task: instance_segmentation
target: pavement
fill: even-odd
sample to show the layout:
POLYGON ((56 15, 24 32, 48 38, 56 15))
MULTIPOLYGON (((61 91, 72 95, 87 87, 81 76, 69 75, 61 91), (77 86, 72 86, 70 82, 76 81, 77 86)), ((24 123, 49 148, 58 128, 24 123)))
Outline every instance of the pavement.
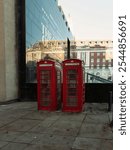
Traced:
POLYGON ((112 111, 108 113, 108 104, 104 103, 86 103, 84 112, 78 113, 70 113, 62 112, 61 110, 53 112, 41 111, 37 111, 37 102, 18 102, 5 105, 0 105, 0 150, 113 150, 113 130, 110 124, 112 119, 112 111))

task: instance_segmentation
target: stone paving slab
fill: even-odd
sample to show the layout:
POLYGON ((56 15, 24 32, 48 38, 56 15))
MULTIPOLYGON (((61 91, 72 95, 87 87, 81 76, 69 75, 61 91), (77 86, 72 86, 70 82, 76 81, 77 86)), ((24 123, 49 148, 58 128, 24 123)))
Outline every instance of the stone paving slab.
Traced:
POLYGON ((4 105, 0 105, 0 111, 4 111, 15 110, 22 110, 20 109, 24 110, 22 109, 31 110, 36 110, 37 106, 37 102, 15 102, 17 103, 13 103, 4 105))
POLYGON ((112 112, 108 112, 108 104, 101 104, 91 103, 93 104, 86 103, 84 112, 78 113, 67 113, 60 110, 54 112, 42 111, 37 111, 37 102, 20 102, 18 103, 14 103, 6 105, 0 105, 0 149, 3 150, 99 150, 112 150, 113 143, 112 142, 112 128, 110 127, 110 123, 112 119, 112 112))
POLYGON ((37 111, 29 113, 28 114, 21 117, 21 118, 26 119, 30 119, 43 120, 47 117, 46 113, 45 113, 42 111, 38 112, 40 111, 37 111))
POLYGON ((83 138, 77 137, 72 147, 72 150, 112 150, 113 148, 112 140, 106 140, 91 138, 83 138))
POLYGON ((3 118, 5 119, 0 119, 0 127, 2 127, 6 125, 15 120, 17 119, 13 118, 7 118, 9 119, 3 118))
POLYGON ((17 119, 23 116, 28 114, 29 113, 31 112, 28 110, 19 110, 15 109, 17 110, 10 110, 6 112, 6 115, 7 119, 12 117, 13 118, 17 119))
POLYGON ((60 147, 64 146, 70 148, 71 148, 75 139, 73 136, 65 136, 50 134, 40 134, 42 135, 32 141, 32 144, 38 145, 53 146, 62 146, 60 147))
POLYGON ((101 150, 101 139, 86 138, 77 137, 72 147, 72 150, 101 150))
POLYGON ((60 120, 67 121, 73 121, 82 122, 86 116, 86 113, 70 113, 66 112, 68 113, 62 113, 62 118, 61 116, 60 120))
POLYGON ((112 131, 108 124, 97 124, 87 123, 83 123, 78 136, 80 137, 97 138, 112 139, 112 131))
POLYGON ((106 103, 86 103, 85 107, 85 111, 86 113, 91 115, 94 114, 95 115, 104 113, 103 114, 105 113, 103 112, 108 112, 108 104, 106 103))
POLYGON ((58 120, 59 121, 55 122, 56 123, 52 126, 51 127, 49 130, 50 130, 53 134, 58 135, 68 136, 66 135, 71 136, 75 136, 73 137, 77 136, 78 133, 80 129, 82 122, 73 121, 69 121, 68 119, 68 121, 64 121, 58 120))
POLYGON ((8 125, 1 128, 1 129, 11 131, 27 131, 32 128, 36 125, 40 123, 40 121, 38 120, 31 120, 27 119, 29 120, 25 119, 19 119, 17 120, 12 123, 8 124, 8 125))
POLYGON ((2 141, 0 141, 0 148, 1 148, 8 144, 8 142, 2 141))
POLYGON ((33 133, 27 132, 23 134, 14 139, 13 142, 20 143, 31 144, 32 141, 37 139, 41 137, 41 134, 33 133))
POLYGON ((25 149, 28 145, 26 144, 16 143, 12 143, 12 142, 8 144, 7 145, 2 147, 2 150, 21 150, 25 149))
POLYGON ((38 144, 40 145, 31 145, 25 148, 24 150, 73 150, 71 148, 65 145, 61 146, 62 145, 52 145, 54 146, 48 145, 44 145, 40 144, 42 145, 38 144))
POLYGON ((47 133, 45 132, 50 133, 52 133, 52 131, 48 129, 50 129, 49 126, 50 128, 53 123, 54 125, 55 120, 54 120, 47 118, 45 120, 41 122, 37 125, 28 131, 30 132, 43 133, 47 133))
POLYGON ((110 121, 109 118, 108 113, 105 113, 103 114, 89 115, 87 115, 87 116, 84 121, 84 122, 89 123, 98 124, 102 123, 100 124, 108 123, 109 125, 110 121))
POLYGON ((51 120, 57 120, 62 114, 60 110, 60 112, 56 112, 42 111, 35 110, 35 111, 29 113, 21 117, 21 118, 28 119, 32 119, 43 120, 47 118, 51 120))
POLYGON ((110 123, 113 119, 113 113, 112 112, 108 112, 109 119, 110 123))
POLYGON ((101 143, 101 150, 113 150, 113 140, 102 140, 101 143))
POLYGON ((11 131, 0 129, 0 141, 8 141, 9 142, 14 141, 15 138, 17 138, 23 134, 25 132, 17 132, 11 131))

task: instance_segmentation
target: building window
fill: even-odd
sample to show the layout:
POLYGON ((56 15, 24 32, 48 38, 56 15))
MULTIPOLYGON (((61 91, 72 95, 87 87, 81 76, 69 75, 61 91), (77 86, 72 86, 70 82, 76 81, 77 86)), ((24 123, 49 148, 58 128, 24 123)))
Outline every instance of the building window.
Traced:
POLYGON ((106 60, 105 59, 104 57, 102 60, 102 61, 104 64, 106 60))
POLYGON ((107 53, 103 52, 103 56, 105 56, 105 54, 107 53))
POLYGON ((91 56, 94 56, 94 53, 91 53, 91 56))
POLYGON ((109 60, 107 61, 111 63, 111 59, 107 59, 109 60))
POLYGON ((98 70, 100 67, 100 65, 98 63, 96 67, 97 67, 98 70))
POLYGON ((94 62, 94 59, 91 59, 91 62, 94 62))
POLYGON ((103 64, 101 65, 105 67, 107 65, 105 63, 101 63, 103 64))
POLYGON ((97 56, 100 56, 100 52, 97 52, 97 56))
POLYGON ((112 66, 111 62, 109 62, 109 66, 112 66))
POLYGON ((92 63, 91 65, 91 69, 94 68, 94 64, 92 63))
POLYGON ((100 61, 99 57, 97 60, 97 63, 101 62, 100 61))

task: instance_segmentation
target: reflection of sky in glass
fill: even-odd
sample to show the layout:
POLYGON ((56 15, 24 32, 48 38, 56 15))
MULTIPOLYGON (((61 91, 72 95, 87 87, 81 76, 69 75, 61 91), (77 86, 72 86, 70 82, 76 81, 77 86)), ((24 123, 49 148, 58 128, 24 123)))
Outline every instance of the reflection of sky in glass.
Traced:
POLYGON ((35 43, 44 40, 66 40, 68 36, 71 40, 72 37, 71 32, 68 31, 68 27, 66 26, 65 22, 62 17, 62 13, 60 12, 56 1, 54 0, 26 0, 26 47, 29 47, 35 43))

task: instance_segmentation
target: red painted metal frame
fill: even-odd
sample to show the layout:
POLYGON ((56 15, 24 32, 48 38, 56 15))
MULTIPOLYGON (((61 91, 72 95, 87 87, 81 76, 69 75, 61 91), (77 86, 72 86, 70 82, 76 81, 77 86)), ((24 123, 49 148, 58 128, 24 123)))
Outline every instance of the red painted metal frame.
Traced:
POLYGON ((56 63, 54 61, 48 60, 42 60, 38 62, 37 65, 37 96, 38 110, 44 110, 53 111, 57 109, 58 107, 57 92, 57 72, 56 63), (50 72, 50 81, 48 85, 50 86, 50 91, 47 92, 50 92, 50 104, 48 106, 44 105, 45 101, 44 103, 44 97, 43 100, 41 95, 43 91, 44 92, 43 90, 42 92, 42 84, 41 80, 42 81, 41 79, 44 77, 41 76, 41 72, 44 71, 44 70, 50 72))
POLYGON ((85 99, 85 92, 84 75, 84 69, 83 62, 81 60, 77 59, 69 59, 64 61, 63 62, 63 79, 62 98, 63 102, 62 107, 62 111, 67 112, 81 112, 83 110, 85 99), (77 74, 76 73, 77 79, 77 84, 76 88, 77 92, 76 91, 77 98, 77 102, 75 106, 70 105, 69 106, 67 101, 68 93, 69 93, 68 90, 67 84, 69 85, 69 83, 67 83, 67 78, 67 74, 69 70, 76 70, 77 74), (77 64, 79 65, 76 65, 77 64))

